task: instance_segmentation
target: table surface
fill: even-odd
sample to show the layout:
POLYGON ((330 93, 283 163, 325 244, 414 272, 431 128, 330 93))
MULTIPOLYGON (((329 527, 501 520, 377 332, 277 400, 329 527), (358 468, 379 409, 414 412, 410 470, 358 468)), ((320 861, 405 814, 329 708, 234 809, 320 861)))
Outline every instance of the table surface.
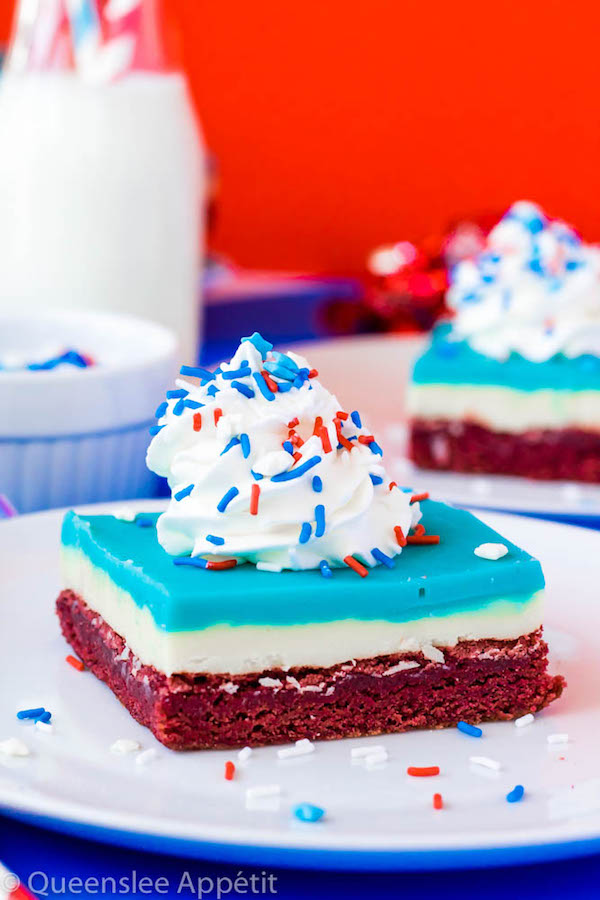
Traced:
MULTIPOLYGON (((122 849, 65 836, 20 823, 0 816, 0 861, 26 882, 36 872, 30 886, 35 895, 70 899, 83 896, 198 897, 198 878, 201 897, 216 898, 219 877, 222 896, 238 896, 232 886, 236 879, 255 877, 254 885, 260 886, 264 873, 259 860, 255 869, 218 863, 192 861, 122 849), (82 889, 76 879, 109 878, 103 894, 92 881, 89 890, 82 889), (113 891, 111 880, 128 879, 122 884, 131 889, 113 891), (138 880, 135 892, 130 888, 134 872, 138 880)), ((464 898, 465 890, 476 896, 485 893, 486 900, 494 900, 516 892, 517 897, 572 898, 597 898, 600 880, 600 854, 583 859, 528 866, 449 872, 353 874, 270 869, 266 875, 274 875, 272 896, 286 898, 361 898, 418 891, 422 898, 437 897, 443 890, 444 898, 464 898)), ((400 411, 407 372, 405 364, 399 367, 395 336, 378 336, 311 344, 295 348, 319 369, 323 382, 338 395, 341 402, 352 401, 353 407, 367 409, 374 428, 386 420, 392 403, 400 411)), ((250 887, 243 893, 244 880, 238 882, 241 895, 253 896, 250 887)))

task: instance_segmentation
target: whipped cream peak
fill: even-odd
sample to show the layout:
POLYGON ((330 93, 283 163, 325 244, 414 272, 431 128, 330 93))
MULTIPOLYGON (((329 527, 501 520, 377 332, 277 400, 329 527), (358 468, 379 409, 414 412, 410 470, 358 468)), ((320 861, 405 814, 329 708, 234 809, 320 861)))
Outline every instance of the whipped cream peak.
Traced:
POLYGON ((452 324, 452 338, 467 340, 474 350, 496 359, 506 359, 513 351, 534 362, 543 362, 559 354, 572 358, 588 354, 600 356, 600 248, 583 242, 573 229, 560 220, 550 220, 536 204, 522 201, 513 205, 489 234, 484 249, 476 257, 457 264, 451 274, 451 285, 447 294, 448 305, 455 313, 452 324))
POLYGON ((262 563, 283 569, 329 569, 343 566, 345 559, 353 555, 364 566, 393 565, 393 558, 401 552, 396 527, 405 535, 420 519, 419 503, 410 504, 411 494, 389 485, 382 462, 382 451, 356 411, 346 413, 303 358, 291 352, 281 354, 258 334, 243 339, 230 362, 221 364, 213 373, 201 367, 181 367, 183 376, 156 411, 158 422, 147 455, 148 468, 167 478, 172 494, 168 508, 157 520, 158 539, 166 551, 174 556, 226 566, 228 561, 262 563))

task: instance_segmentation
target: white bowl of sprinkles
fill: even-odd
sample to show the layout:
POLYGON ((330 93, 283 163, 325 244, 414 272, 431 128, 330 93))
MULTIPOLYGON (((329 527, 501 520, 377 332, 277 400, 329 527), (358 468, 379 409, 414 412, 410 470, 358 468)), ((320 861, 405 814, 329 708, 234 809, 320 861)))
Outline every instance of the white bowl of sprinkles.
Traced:
POLYGON ((151 496, 157 479, 147 468, 144 461, 156 401, 171 381, 176 367, 176 338, 170 331, 152 322, 120 314, 69 310, 29 313, 8 312, 0 314, 0 494, 6 495, 20 513, 74 504, 151 496))

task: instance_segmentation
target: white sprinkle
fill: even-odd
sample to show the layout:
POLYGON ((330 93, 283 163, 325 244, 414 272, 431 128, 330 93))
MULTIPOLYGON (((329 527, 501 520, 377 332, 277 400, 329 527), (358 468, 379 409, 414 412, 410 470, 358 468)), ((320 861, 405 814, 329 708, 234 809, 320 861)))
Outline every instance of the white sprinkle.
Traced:
POLYGON ((279 678, 263 677, 258 679, 260 685, 264 687, 268 687, 277 689, 282 687, 282 682, 279 678))
POLYGON ((238 753, 238 759, 240 762, 244 762, 248 760, 252 754, 252 748, 248 746, 243 747, 238 753))
POLYGON ((235 694, 238 690, 240 686, 230 682, 228 682, 221 685, 222 690, 229 694, 235 694))
POLYGON ((392 675, 402 671, 411 669, 420 666, 419 662, 413 661, 400 661, 399 663, 388 669, 382 673, 385 677, 386 676, 392 675))
POLYGON ((424 656, 432 661, 444 664, 445 662, 445 657, 442 651, 435 647, 431 644, 424 644, 421 649, 424 656))
POLYGON ((53 727, 52 723, 48 722, 37 721, 35 724, 37 729, 42 732, 47 733, 53 733, 53 727))
POLYGON ((364 764, 366 769, 371 769, 387 761, 388 757, 387 751, 383 748, 377 752, 374 752, 364 757, 364 764))
POLYGON ((19 738, 12 737, 0 742, 0 753, 14 757, 24 757, 30 755, 30 750, 19 738))
POLYGON ((282 571, 282 567, 276 563, 264 562, 260 561, 256 563, 256 569, 260 571, 264 571, 268 572, 279 573, 282 571))
POLYGON ((147 764, 153 761, 158 755, 156 749, 150 748, 141 752, 136 756, 135 761, 136 765, 142 766, 147 764))
POLYGON ((141 749, 141 745, 135 740, 123 738, 115 741, 110 748, 111 752, 118 754, 127 754, 141 749))
POLYGON ((557 744, 563 744, 569 742, 569 737, 568 733, 556 733, 547 735, 547 742, 552 745, 557 744))
POLYGON ((375 753, 386 752, 384 745, 360 745, 362 746, 351 748, 351 758, 356 759, 363 758, 375 753))
POLYGON ((499 771, 501 768, 501 763, 494 759, 483 756, 472 756, 468 758, 472 764, 479 765, 492 770, 499 771))
POLYGON ((534 715, 530 713, 517 718, 514 722, 515 727, 519 728, 524 727, 530 724, 534 721, 534 715))
POLYGON ((134 522, 137 514, 133 508, 129 507, 119 507, 114 510, 112 514, 114 518, 124 521, 129 522, 134 522))
POLYGON ((302 739, 297 741, 294 746, 280 749, 277 752, 277 756, 281 759, 296 757, 306 755, 314 752, 314 746, 309 739, 302 739))
POLYGON ((246 801, 251 800, 268 797, 272 797, 280 795, 281 791, 281 786, 278 784, 270 784, 266 785, 259 785, 252 787, 246 788, 246 801))
POLYGON ((479 557, 490 560, 497 560, 505 556, 508 552, 508 548, 503 543, 484 543, 474 549, 474 554, 479 557))

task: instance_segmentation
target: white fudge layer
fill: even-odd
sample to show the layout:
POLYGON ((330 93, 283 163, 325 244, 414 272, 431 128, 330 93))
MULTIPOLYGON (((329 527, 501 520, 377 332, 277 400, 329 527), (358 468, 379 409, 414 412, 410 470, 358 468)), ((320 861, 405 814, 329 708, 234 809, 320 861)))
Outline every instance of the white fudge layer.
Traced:
POLYGON ((397 653, 422 651, 427 658, 442 662, 443 655, 438 648, 456 645, 459 641, 488 639, 509 640, 537 630, 542 624, 542 591, 520 602, 499 598, 482 609, 440 617, 427 617, 407 622, 367 621, 352 620, 291 626, 242 626, 218 625, 199 631, 168 632, 157 626, 148 608, 140 608, 129 593, 118 587, 104 571, 94 566, 81 551, 71 548, 62 548, 63 585, 74 592, 116 632, 124 639, 131 652, 144 664, 152 666, 167 675, 175 673, 206 673, 239 674, 259 672, 274 668, 288 669, 299 666, 330 667, 352 659, 362 659, 397 653))
POLYGON ((530 430, 576 428, 585 430, 600 431, 600 391, 588 390, 581 391, 549 390, 522 391, 498 386, 468 385, 412 384, 409 389, 407 406, 410 417, 419 419, 469 422, 482 425, 492 430, 513 433, 522 433, 530 430))

